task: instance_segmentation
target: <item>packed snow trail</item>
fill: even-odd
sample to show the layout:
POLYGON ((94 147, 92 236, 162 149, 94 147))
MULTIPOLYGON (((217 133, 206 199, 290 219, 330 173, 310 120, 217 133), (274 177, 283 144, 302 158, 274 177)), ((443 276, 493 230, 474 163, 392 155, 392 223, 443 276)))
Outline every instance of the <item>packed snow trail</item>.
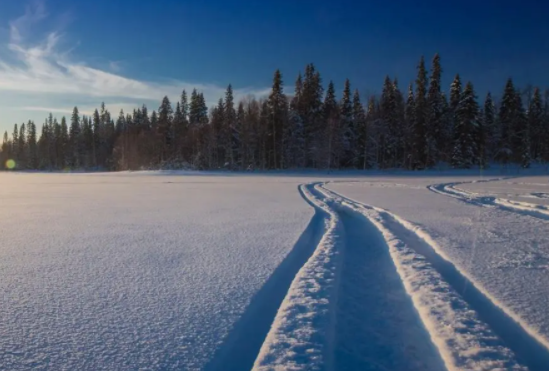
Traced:
MULTIPOLYGON (((424 322, 432 324, 453 319, 454 332, 448 333, 449 328, 442 330, 428 325, 439 346, 446 362, 460 369, 492 369, 496 368, 511 369, 521 368, 515 363, 512 351, 516 354, 518 362, 527 366, 531 370, 546 370, 549 363, 549 352, 542 339, 523 326, 518 318, 501 307, 485 291, 478 288, 444 256, 428 234, 416 226, 385 210, 357 202, 327 189, 323 187, 323 192, 332 197, 341 199, 341 203, 357 210, 367 216, 379 229, 385 230, 386 240, 397 239, 398 243, 389 243, 393 257, 398 266, 404 262, 399 244, 404 244, 405 249, 411 249, 415 255, 427 259, 429 268, 436 270, 430 274, 438 277, 435 281, 431 280, 428 286, 439 280, 429 293, 423 292, 419 296, 411 294, 424 322), (439 318, 441 314, 432 308, 443 308, 445 304, 440 302, 440 293, 433 296, 434 292, 439 292, 447 290, 446 304, 452 303, 454 314, 444 313, 446 318, 439 318), (426 314, 422 308, 426 303, 430 313, 426 314), (498 336, 500 341, 496 340, 494 333, 498 336), (367 215, 373 212, 374 216, 367 215)), ((418 276, 407 276, 404 271, 402 275, 405 282, 411 279, 413 285, 418 276)))
POLYGON ((337 292, 337 280, 336 276, 340 262, 340 253, 344 242, 341 222, 337 214, 324 203, 313 196, 307 187, 302 185, 300 189, 308 203, 313 205, 316 210, 326 216, 326 220, 324 233, 313 254, 296 275, 283 302, 278 311, 271 328, 261 348, 252 370, 263 371, 283 370, 287 371, 308 370, 330 370, 332 363, 333 346, 332 342, 334 321, 333 315, 337 292))
POLYGON ((463 182, 455 182, 430 185, 427 188, 433 192, 454 198, 467 203, 482 207, 495 207, 507 211, 530 216, 545 220, 549 220, 549 209, 542 205, 538 205, 525 202, 514 201, 502 198, 486 195, 481 195, 457 188, 457 186, 465 184, 499 181, 509 178, 496 178, 487 180, 463 182))
POLYGON ((339 210, 345 232, 346 244, 341 268, 336 317, 334 370, 439 370, 443 368, 442 361, 430 339, 428 332, 424 328, 400 279, 381 235, 372 225, 360 219, 349 210, 339 210))
MULTIPOLYGON (((235 371, 248 370, 252 368, 256 357, 263 343, 272 323, 293 279, 299 270, 309 259, 323 234, 323 226, 326 221, 326 214, 315 208, 315 213, 305 230, 296 243, 293 249, 260 290, 252 299, 246 310, 216 353, 213 359, 205 366, 204 371, 235 371)), ((298 190, 304 197, 301 189, 298 190)))

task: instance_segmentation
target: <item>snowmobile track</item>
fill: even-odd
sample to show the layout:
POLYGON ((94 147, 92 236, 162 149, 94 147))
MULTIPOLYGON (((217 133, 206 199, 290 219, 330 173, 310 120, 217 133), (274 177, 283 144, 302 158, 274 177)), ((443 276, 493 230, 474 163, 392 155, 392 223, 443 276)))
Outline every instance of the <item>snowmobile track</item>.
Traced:
MULTIPOLYGON (((336 199, 339 198, 345 204, 355 207, 374 210, 379 214, 384 224, 397 238, 426 259, 430 264, 440 275, 480 318, 516 356, 517 361, 531 370, 547 370, 549 363, 549 348, 547 342, 522 323, 518 317, 499 304, 482 288, 477 286, 465 273, 461 271, 441 253, 440 249, 424 231, 395 215, 385 210, 364 204, 346 197, 321 186, 322 190, 328 195, 336 199)), ((440 186, 435 189, 440 191, 440 186)))
MULTIPOLYGON (((480 207, 495 208, 516 214, 528 216, 549 221, 549 210, 548 210, 542 206, 521 202, 512 201, 492 196, 479 196, 456 188, 458 185, 471 183, 473 182, 454 182, 450 183, 445 183, 430 185, 426 188, 435 193, 450 197, 466 203, 480 207)), ((504 180, 509 178, 498 178, 494 179, 484 180, 476 182, 488 182, 504 180)))

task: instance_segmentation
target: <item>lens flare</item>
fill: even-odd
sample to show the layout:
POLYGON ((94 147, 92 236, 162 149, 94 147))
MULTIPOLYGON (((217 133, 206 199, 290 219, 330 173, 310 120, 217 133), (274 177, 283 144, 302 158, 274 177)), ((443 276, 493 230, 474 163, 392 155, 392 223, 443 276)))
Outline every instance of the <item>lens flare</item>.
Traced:
POLYGON ((16 164, 14 160, 13 159, 9 159, 7 160, 5 165, 7 169, 11 169, 10 170, 15 168, 16 164))

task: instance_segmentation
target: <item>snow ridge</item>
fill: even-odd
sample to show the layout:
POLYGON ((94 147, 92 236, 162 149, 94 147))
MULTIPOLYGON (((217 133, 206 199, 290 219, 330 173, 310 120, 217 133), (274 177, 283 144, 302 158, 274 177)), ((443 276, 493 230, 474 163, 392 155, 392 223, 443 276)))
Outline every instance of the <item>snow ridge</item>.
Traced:
POLYGON ((526 370, 516 362, 513 352, 496 341, 496 337, 487 325, 480 320, 476 314, 468 305, 444 279, 424 256, 417 252, 391 231, 391 226, 387 219, 388 214, 378 208, 352 201, 323 187, 322 192, 328 197, 334 198, 341 206, 346 207, 363 216, 381 232, 388 245, 389 251, 406 290, 440 354, 448 370, 492 370, 496 369, 517 370, 526 370))
POLYGON ((495 178, 491 179, 472 182, 455 182, 430 185, 427 188, 431 191, 443 195, 457 199, 461 201, 481 207, 496 207, 500 209, 545 220, 549 220, 549 211, 546 207, 525 202, 513 201, 492 196, 483 196, 476 193, 466 191, 458 188, 458 185, 474 183, 500 181, 510 178, 495 178))
POLYGON ((330 369, 333 319, 333 306, 336 299, 337 274, 342 233, 341 223, 337 214, 328 205, 314 197, 306 185, 301 185, 300 189, 310 203, 326 214, 325 232, 314 253, 307 262, 300 270, 293 281, 285 298, 276 316, 271 328, 254 364, 253 370, 259 371, 276 370, 321 370, 330 369))
POLYGON ((468 290, 461 293, 468 303, 478 312, 483 311, 483 321, 490 321, 489 325, 493 328, 497 328, 498 335, 503 338, 508 345, 512 343, 512 349, 516 354, 521 363, 526 363, 531 370, 545 370, 549 361, 549 341, 526 323, 521 318, 495 298, 480 284, 473 279, 467 272, 454 265, 438 244, 434 240, 426 230, 386 210, 374 206, 370 206, 338 194, 323 187, 323 189, 351 204, 360 206, 366 209, 370 209, 380 213, 386 224, 391 226, 390 230, 401 229, 400 236, 407 231, 423 242, 427 250, 416 244, 411 248, 421 250, 420 254, 426 257, 444 277, 446 281, 457 279, 463 285, 464 279, 468 284, 468 290), (397 223, 391 223, 390 219, 397 223))

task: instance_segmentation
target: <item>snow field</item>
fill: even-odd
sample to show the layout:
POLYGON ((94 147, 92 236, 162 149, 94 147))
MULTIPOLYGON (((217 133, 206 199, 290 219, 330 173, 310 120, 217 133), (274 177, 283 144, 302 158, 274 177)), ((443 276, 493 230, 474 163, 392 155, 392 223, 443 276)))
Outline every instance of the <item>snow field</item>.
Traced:
MULTIPOLYGON (((297 191, 298 180, 209 176, 169 176, 157 174, 15 174, 0 174, 0 369, 11 370, 45 369, 64 370, 201 370, 214 360, 257 294, 289 254, 313 214, 297 191)), ((278 306, 273 304, 273 317, 269 319, 263 337, 248 356, 250 369, 278 306)), ((242 352, 234 352, 234 358, 238 359, 242 352)))

